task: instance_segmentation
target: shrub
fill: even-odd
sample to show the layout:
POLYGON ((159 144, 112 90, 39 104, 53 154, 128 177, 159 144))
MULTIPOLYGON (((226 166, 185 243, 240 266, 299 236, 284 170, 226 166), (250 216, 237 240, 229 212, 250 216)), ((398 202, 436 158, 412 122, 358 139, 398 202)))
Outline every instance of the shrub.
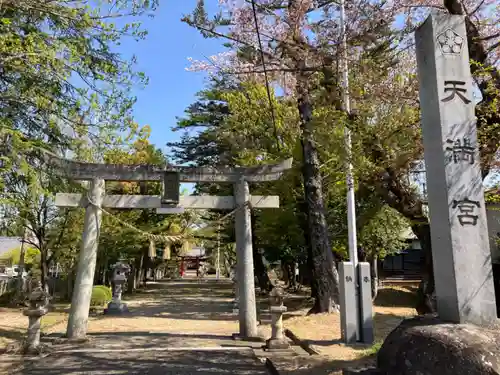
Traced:
POLYGON ((104 285, 98 285, 93 287, 98 288, 104 290, 108 299, 111 300, 112 298, 112 290, 111 288, 104 285))
POLYGON ((91 306, 104 306, 104 305, 112 300, 112 293, 110 288, 103 285, 97 285, 93 287, 91 297, 91 306))

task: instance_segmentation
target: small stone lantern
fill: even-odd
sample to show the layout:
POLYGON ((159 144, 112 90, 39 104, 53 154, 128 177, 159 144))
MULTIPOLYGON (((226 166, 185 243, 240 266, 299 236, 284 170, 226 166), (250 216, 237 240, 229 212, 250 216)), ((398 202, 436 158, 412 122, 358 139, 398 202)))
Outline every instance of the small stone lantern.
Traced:
POLYGON ((113 267, 112 286, 112 291, 113 299, 108 305, 107 309, 104 310, 104 313, 110 315, 119 315, 128 311, 127 305, 121 302, 121 299, 123 287, 127 280, 127 276, 130 271, 130 266, 127 264, 121 262, 117 262, 113 267))
POLYGON ((266 341, 266 350, 280 350, 289 349, 289 344, 283 333, 283 315, 287 310, 286 306, 283 305, 284 299, 284 292, 282 288, 278 286, 273 288, 270 294, 270 301, 271 327, 272 329, 271 338, 266 341))
POLYGON ((32 291, 28 298, 29 307, 22 313, 29 318, 29 323, 27 331, 27 338, 24 345, 24 353, 38 353, 40 344, 41 324, 41 318, 49 312, 47 307, 50 299, 50 295, 46 293, 42 287, 41 282, 35 281, 32 285, 32 291))

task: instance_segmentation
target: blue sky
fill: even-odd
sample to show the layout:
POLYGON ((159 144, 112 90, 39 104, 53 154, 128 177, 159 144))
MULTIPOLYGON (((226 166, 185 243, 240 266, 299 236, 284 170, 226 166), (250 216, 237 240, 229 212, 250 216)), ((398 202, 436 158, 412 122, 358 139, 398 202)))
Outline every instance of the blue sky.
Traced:
MULTIPOLYGON (((212 39, 204 39, 197 30, 180 21, 183 15, 191 13, 196 4, 196 0, 161 1, 154 18, 144 19, 143 26, 149 33, 146 39, 139 42, 129 41, 122 44, 121 51, 125 56, 136 55, 138 60, 137 68, 149 77, 149 85, 144 88, 137 88, 134 93, 138 99, 134 112, 135 120, 141 125, 148 125, 152 128, 151 142, 168 154, 166 143, 178 139, 182 133, 175 133, 170 130, 176 123, 176 116, 182 116, 186 107, 194 101, 196 93, 203 88, 206 74, 186 71, 188 64, 187 58, 200 59, 224 50, 223 41, 212 39)), ((217 4, 217 0, 209 0, 205 3, 210 14, 214 14, 217 4)))

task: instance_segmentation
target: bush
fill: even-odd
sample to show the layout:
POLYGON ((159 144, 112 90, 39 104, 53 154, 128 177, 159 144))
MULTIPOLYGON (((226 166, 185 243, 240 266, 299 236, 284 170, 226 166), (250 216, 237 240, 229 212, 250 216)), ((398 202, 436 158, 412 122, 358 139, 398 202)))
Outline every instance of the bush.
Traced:
POLYGON ((91 302, 91 306, 95 307, 96 306, 103 306, 112 300, 112 293, 110 288, 103 285, 97 285, 92 288, 91 302))

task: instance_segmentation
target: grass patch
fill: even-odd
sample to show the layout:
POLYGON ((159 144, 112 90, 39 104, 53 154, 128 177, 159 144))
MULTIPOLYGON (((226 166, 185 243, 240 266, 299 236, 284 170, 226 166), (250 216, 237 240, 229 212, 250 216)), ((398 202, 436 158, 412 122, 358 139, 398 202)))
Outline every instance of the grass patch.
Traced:
POLYGON ((369 348, 365 351, 364 356, 373 356, 377 354, 381 347, 384 341, 380 340, 378 341, 377 341, 369 348))
POLYGON ((60 323, 66 321, 68 316, 66 313, 56 312, 49 312, 49 313, 42 317, 41 324, 41 329, 48 328, 55 325, 60 323))

